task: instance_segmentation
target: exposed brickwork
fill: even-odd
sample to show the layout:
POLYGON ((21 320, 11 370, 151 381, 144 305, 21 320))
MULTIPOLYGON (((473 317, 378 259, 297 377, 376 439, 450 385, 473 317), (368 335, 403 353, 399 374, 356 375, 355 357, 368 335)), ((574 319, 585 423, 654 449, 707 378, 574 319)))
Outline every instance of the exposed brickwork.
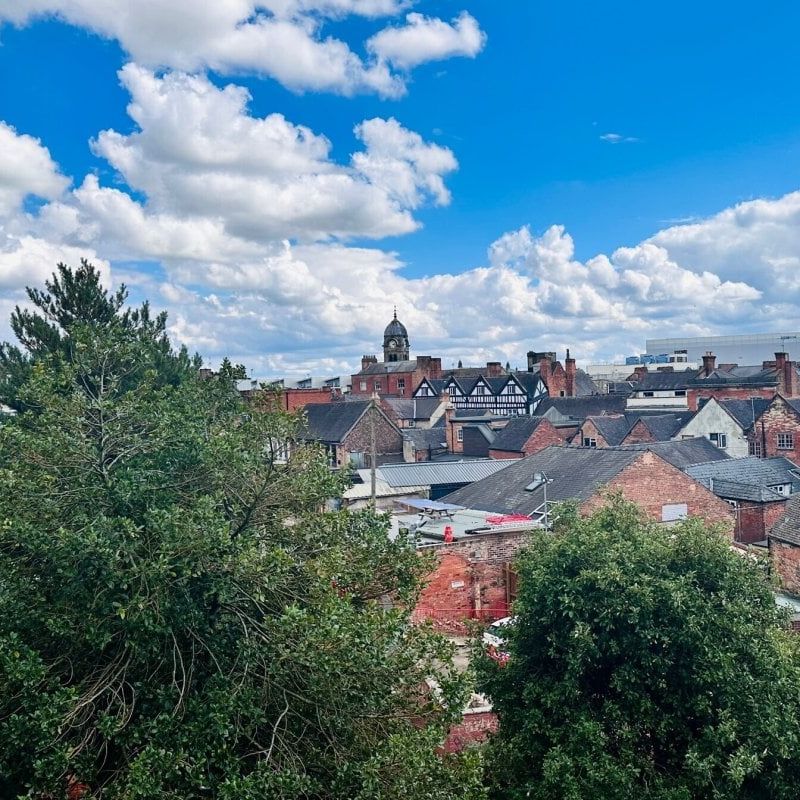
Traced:
POLYGON ((800 416, 786 401, 782 396, 778 395, 757 421, 754 429, 748 432, 748 442, 763 457, 784 456, 796 463, 800 463, 800 416), (778 448, 778 434, 790 434, 793 440, 793 446, 789 448, 778 448))
POLYGON ((791 594, 800 595, 800 547, 770 539, 769 544, 769 551, 773 573, 777 576, 781 587, 791 594))
POLYGON ((316 388, 304 389, 288 388, 283 390, 283 406, 286 411, 293 412, 309 404, 328 403, 341 399, 341 393, 339 389, 326 388, 316 388))
POLYGON ((776 387, 763 387, 759 388, 747 387, 720 387, 716 388, 688 388, 687 393, 687 401, 689 410, 698 411, 700 398, 714 398, 718 400, 731 399, 740 399, 747 400, 754 396, 770 400, 775 394, 776 387))
POLYGON ((490 734, 496 731, 500 725, 495 712, 484 710, 475 712, 465 712, 460 723, 453 726, 449 732, 442 749, 445 753, 453 753, 460 752, 469 746, 484 742, 490 734))
MULTIPOLYGON (((662 506, 670 504, 687 504, 688 515, 699 517, 710 523, 721 523, 732 536, 734 524, 734 512, 730 505, 716 496, 702 485, 652 452, 646 451, 638 459, 623 470, 604 487, 609 491, 620 491, 625 499, 639 505, 647 515, 658 521, 662 521, 662 506)), ((605 492, 599 492, 581 506, 582 513, 590 513, 603 505, 605 501, 605 492)))
POLYGON ((350 454, 364 454, 368 460, 371 448, 371 437, 370 416, 374 414, 377 464, 398 461, 402 461, 403 447, 402 435, 397 427, 378 409, 370 408, 336 448, 336 456, 337 466, 346 466, 350 459, 350 454))
POLYGON ((606 448, 610 446, 606 439, 603 436, 592 421, 587 419, 582 424, 575 435, 572 443, 578 446, 583 446, 584 439, 594 439, 596 443, 596 448, 606 448))
POLYGON ((747 501, 738 501, 738 506, 736 510, 735 541, 747 544, 764 540, 773 527, 784 515, 787 500, 777 500, 769 503, 759 503, 747 501))
POLYGON ((621 444, 631 444, 650 443, 656 440, 645 424, 639 419, 632 427, 623 440, 621 444))
POLYGON ((548 419, 543 419, 537 426, 533 433, 524 444, 521 452, 504 451, 489 449, 488 454, 490 458, 499 459, 520 458, 520 457, 532 455, 552 445, 559 445, 563 444, 563 437, 548 419))
MULTIPOLYGON (((387 395, 406 397, 411 397, 414 391, 419 385, 423 378, 436 379, 442 375, 441 359, 428 356, 421 356, 416 359, 414 368, 406 371, 379 374, 375 375, 365 375, 360 372, 351 376, 351 394, 361 396, 370 396, 375 392, 382 396, 387 395)), ((364 367, 369 367, 368 363, 362 362, 364 367)))
POLYGON ((516 531, 485 534, 449 544, 434 545, 422 549, 434 551, 437 563, 421 595, 413 616, 418 622, 427 618, 443 630, 463 632, 465 619, 478 619, 494 620, 508 615, 507 565, 513 562, 518 552, 529 540, 530 533, 516 531))

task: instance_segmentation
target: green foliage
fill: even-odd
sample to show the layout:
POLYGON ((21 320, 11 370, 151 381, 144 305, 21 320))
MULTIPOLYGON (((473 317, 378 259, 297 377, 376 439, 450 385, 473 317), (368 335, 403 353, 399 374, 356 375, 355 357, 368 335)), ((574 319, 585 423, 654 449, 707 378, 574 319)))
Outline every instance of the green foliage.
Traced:
POLYGON ((479 664, 480 680, 494 702, 501 724, 487 754, 487 772, 493 798, 693 800, 703 798, 796 798, 800 782, 800 660, 796 638, 789 631, 761 571, 747 558, 732 552, 723 537, 693 520, 668 529, 643 519, 638 510, 615 497, 606 508, 585 519, 567 513, 556 535, 541 534, 520 559, 520 595, 515 608, 519 620, 510 635, 510 660, 502 667, 484 657, 479 664))
MULTIPOLYGON (((280 459, 299 422, 295 416, 244 406, 228 380, 202 380, 195 372, 174 383, 163 380, 159 351, 137 326, 96 324, 90 313, 66 326, 69 358, 59 344, 37 354, 18 393, 22 412, 0 427, 0 797, 63 797, 69 780, 87 784, 92 796, 110 800, 279 799, 360 800, 472 798, 480 795, 476 756, 442 757, 434 750, 464 703, 466 687, 450 668, 450 646, 430 631, 410 625, 408 610, 428 566, 406 542, 389 542, 384 518, 367 513, 325 513, 319 509, 340 490, 320 451, 303 447, 280 459), (427 677, 437 680, 441 694, 424 690, 427 677)), ((100 304, 113 318, 121 302, 119 293, 100 304)))
MULTIPOLYGON (((0 344, 0 401, 17 410, 26 408, 20 397, 20 389, 30 377, 34 365, 43 361, 71 363, 75 358, 76 335, 79 330, 89 329, 99 333, 117 331, 127 340, 134 339, 147 354, 148 365, 156 370, 159 382, 164 385, 175 385, 195 371, 200 364, 199 356, 190 357, 185 348, 174 352, 166 334, 166 311, 152 318, 147 301, 137 309, 124 307, 128 292, 123 284, 113 295, 101 286, 99 272, 84 259, 76 270, 58 263, 57 271, 45 285, 46 291, 29 287, 25 290, 34 309, 17 307, 10 318, 11 327, 21 347, 6 343, 0 344)), ((141 376, 135 368, 120 378, 129 386, 135 386, 141 376)))

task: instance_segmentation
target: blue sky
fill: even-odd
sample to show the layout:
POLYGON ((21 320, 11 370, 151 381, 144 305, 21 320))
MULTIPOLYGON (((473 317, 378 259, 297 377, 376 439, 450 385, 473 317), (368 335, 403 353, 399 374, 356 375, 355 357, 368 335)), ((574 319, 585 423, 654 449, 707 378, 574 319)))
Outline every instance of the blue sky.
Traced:
MULTIPOLYGON (((334 39, 357 61, 356 76, 330 81, 324 59, 287 71, 298 45, 277 63, 223 41, 220 22, 183 31, 179 0, 174 20, 120 20, 122 11, 105 16, 87 0, 15 0, 0 31, 0 115, 21 155, 49 150, 50 182, 0 155, 0 181, 14 187, 1 224, 5 244, 0 250, 1 313, 20 297, 21 277, 47 274, 46 258, 61 251, 67 260, 84 251, 107 266, 111 280, 126 279, 137 298, 147 296, 170 311, 175 335, 213 359, 230 352, 262 371, 343 371, 376 345, 387 312, 395 301, 417 347, 458 358, 518 358, 532 346, 572 347, 584 361, 640 350, 646 337, 697 332, 733 332, 791 326, 798 298, 796 212, 800 162, 800 109, 796 62, 800 9, 796 4, 589 2, 409 2, 398 0, 274 0, 258 7, 247 0, 225 0, 235 22, 252 23, 254 9, 288 36, 302 35, 321 52, 334 39), (211 151, 238 140, 242 126, 275 114, 326 139, 329 147, 289 178, 277 161, 248 170, 246 143, 232 168, 179 148, 198 131, 211 151), (364 199, 324 198, 325 220, 311 231, 296 206, 309 177, 352 168, 351 155, 366 150, 371 154, 355 183, 383 193, 369 200, 374 216, 364 211, 364 199), (163 122, 171 101, 192 95, 195 104, 219 100, 206 86, 246 90, 250 98, 218 115, 163 122), (119 213, 142 216, 138 229, 120 230, 107 206, 123 192, 130 200, 119 213), (231 198, 213 204, 201 189, 227 169, 231 198), (259 217, 276 187, 291 188, 290 209, 270 208, 268 222, 259 217), (222 229, 188 257, 184 239, 214 224, 222 229), (369 144, 354 131, 359 122, 395 120, 399 128, 375 127, 369 144), (383 30, 403 31, 402 41, 383 45, 368 40, 383 30), (144 116, 135 121, 125 108, 132 99, 144 104, 144 116), (99 147, 88 144, 109 129, 118 138, 99 147), (182 234, 164 233, 157 243, 145 241, 151 230, 175 231, 182 234), (128 63, 138 71, 122 83, 118 71, 128 63), (359 224, 341 224, 346 215, 364 215, 359 224), (182 179, 194 170, 191 188, 182 179)), ((203 15, 189 2, 185 14, 203 15)), ((258 46, 281 48, 276 38, 258 46)))

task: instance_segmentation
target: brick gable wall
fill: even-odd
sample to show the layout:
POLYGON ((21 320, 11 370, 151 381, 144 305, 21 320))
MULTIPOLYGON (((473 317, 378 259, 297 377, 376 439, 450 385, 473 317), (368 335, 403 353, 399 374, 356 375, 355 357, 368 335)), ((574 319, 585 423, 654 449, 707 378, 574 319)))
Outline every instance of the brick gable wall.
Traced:
POLYGON ((687 400, 689 410, 696 411, 698 410, 700 398, 714 398, 718 400, 733 399, 749 400, 752 397, 762 398, 770 400, 775 396, 775 387, 750 388, 746 387, 735 387, 701 388, 691 388, 687 390, 687 400))
POLYGON ((748 432, 748 443, 752 446, 760 447, 762 457, 784 456, 796 463, 800 463, 800 417, 786 402, 782 397, 776 396, 771 404, 756 422, 754 429, 748 432), (792 434, 794 443, 791 449, 778 449, 778 434, 792 434))
POLYGON ((395 461, 402 461, 403 445, 402 435, 396 427, 377 409, 368 409, 337 448, 337 461, 339 466, 347 465, 351 453, 364 453, 368 459, 371 447, 370 414, 374 415, 377 464, 395 461))

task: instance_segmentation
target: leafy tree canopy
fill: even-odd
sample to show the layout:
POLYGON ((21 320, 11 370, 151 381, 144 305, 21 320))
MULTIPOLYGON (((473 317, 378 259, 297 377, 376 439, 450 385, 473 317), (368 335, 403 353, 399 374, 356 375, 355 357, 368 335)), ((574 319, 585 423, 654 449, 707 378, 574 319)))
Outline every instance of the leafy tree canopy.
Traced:
MULTIPOLYGON (((190 357, 185 348, 173 351, 166 333, 166 311, 152 317, 147 301, 138 308, 126 308, 127 290, 124 284, 112 294, 102 286, 100 272, 84 259, 78 269, 73 269, 62 263, 58 264, 57 271, 45 285, 45 290, 30 287, 26 289, 32 308, 16 308, 9 323, 20 345, 0 343, 0 401, 19 411, 23 409, 19 396, 20 389, 30 376, 33 365, 46 359, 58 359, 67 363, 74 362, 77 331, 86 328, 96 331, 116 331, 119 336, 137 340, 148 353, 148 366, 156 369, 159 383, 176 385, 201 364, 198 356, 190 357)), ((139 379, 138 371, 123 377, 125 386, 135 386, 139 379)))
POLYGON ((617 500, 585 520, 570 513, 556 535, 540 535, 520 560, 520 596, 514 609, 519 617, 510 635, 510 660, 502 667, 484 658, 480 663, 481 680, 500 716, 500 729, 489 747, 487 770, 493 797, 542 799, 667 800, 797 798, 800 775, 800 662, 796 637, 788 631, 761 570, 750 559, 732 552, 724 538, 693 520, 668 529, 643 519, 637 508, 617 500))
POLYGON ((409 624, 409 609, 429 566, 407 543, 389 541, 382 518, 370 514, 324 513, 319 509, 341 489, 318 450, 299 447, 282 460, 298 421, 293 416, 243 405, 230 382, 189 375, 177 383, 165 382, 152 337, 137 334, 144 322, 96 325, 93 314, 117 317, 122 297, 117 292, 74 324, 52 311, 54 341, 33 357, 18 396, 25 410, 0 427, 0 797, 62 798, 69 785, 72 795, 123 800, 258 800, 286 798, 316 800, 440 800, 478 797, 476 756, 444 757, 435 752, 448 725, 464 702, 465 685, 449 668, 450 651, 441 638, 409 624), (426 689, 429 677, 440 685, 435 694, 426 689))

